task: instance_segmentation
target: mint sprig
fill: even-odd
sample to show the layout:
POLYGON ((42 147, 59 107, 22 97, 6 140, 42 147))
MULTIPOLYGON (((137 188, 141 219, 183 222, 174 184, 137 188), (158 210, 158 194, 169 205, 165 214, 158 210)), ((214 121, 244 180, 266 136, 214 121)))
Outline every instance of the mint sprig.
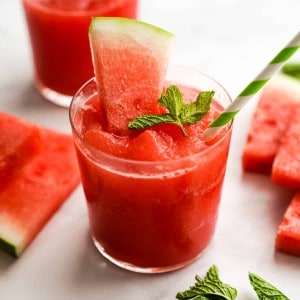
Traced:
MULTIPOLYGON (((222 282, 219 277, 218 273, 218 269, 214 264, 209 270, 206 275, 203 279, 196 274, 196 283, 187 290, 182 292, 177 293, 176 299, 181 300, 232 300, 236 299, 237 295, 237 290, 229 285, 222 282)), ((258 297, 259 300, 291 300, 281 292, 275 287, 257 275, 253 273, 249 272, 248 276, 251 284, 258 297)))
POLYGON ((189 125, 194 124, 201 120, 209 110, 213 95, 214 95, 214 91, 208 91, 200 92, 194 102, 184 103, 182 94, 179 88, 175 85, 171 85, 166 89, 166 93, 162 93, 161 97, 158 99, 158 103, 162 106, 166 108, 169 112, 162 114, 150 114, 146 115, 138 116, 132 121, 128 123, 128 128, 132 130, 141 129, 165 123, 169 123, 177 125, 181 130, 184 136, 188 136, 186 132, 183 125, 189 125))
POLYGON ((218 270, 216 266, 212 266, 209 270, 206 275, 203 279, 197 275, 195 278, 196 282, 194 286, 190 287, 190 289, 183 292, 179 292, 176 296, 177 299, 182 300, 186 300, 190 299, 197 300, 232 300, 236 299, 237 295, 237 290, 229 285, 222 282, 219 277, 218 270))
POLYGON ((259 276, 252 273, 249 273, 249 278, 250 282, 254 289, 259 299, 260 300, 288 300, 290 299, 283 294, 279 291, 279 290, 259 276))

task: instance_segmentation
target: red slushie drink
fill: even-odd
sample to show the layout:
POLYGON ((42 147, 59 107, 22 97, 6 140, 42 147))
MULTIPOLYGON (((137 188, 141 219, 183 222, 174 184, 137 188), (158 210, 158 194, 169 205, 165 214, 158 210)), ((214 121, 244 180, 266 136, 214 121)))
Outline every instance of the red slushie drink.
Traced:
POLYGON ((111 16, 132 18, 136 18, 137 14, 137 0, 26 0, 22 0, 25 12, 31 43, 33 55, 35 76, 35 84, 43 96, 47 99, 57 104, 64 106, 69 106, 72 97, 82 84, 94 75, 88 38, 88 30, 92 16, 111 16))
MULTIPOLYGON (((167 79, 178 86, 183 94, 186 102, 193 101, 200 91, 211 90, 215 92, 210 110, 200 122, 185 127, 186 137, 175 124, 163 124, 121 135, 113 134, 107 131, 101 103, 94 78, 80 89, 73 99, 70 110, 70 116, 82 179, 83 188, 86 196, 90 223, 93 238, 96 246, 102 254, 117 265, 133 271, 150 273, 170 271, 184 266, 195 260, 209 244, 215 229, 231 134, 231 125, 229 125, 208 145, 204 140, 204 131, 208 125, 230 102, 230 98, 224 89, 212 79, 198 72, 183 68, 171 66, 167 79)), ((165 83, 166 88, 170 82, 165 83)))

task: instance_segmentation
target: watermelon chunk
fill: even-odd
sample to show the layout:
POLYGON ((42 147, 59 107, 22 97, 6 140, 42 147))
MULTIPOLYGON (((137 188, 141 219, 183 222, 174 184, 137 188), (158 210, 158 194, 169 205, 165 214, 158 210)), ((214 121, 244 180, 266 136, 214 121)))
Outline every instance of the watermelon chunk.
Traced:
POLYGON ((105 132, 98 128, 93 128, 91 129, 86 131, 83 136, 84 136, 84 140, 95 148, 115 156, 121 157, 125 157, 126 149, 126 147, 128 143, 128 138, 126 137, 122 137, 114 135, 109 137, 109 133, 105 132))
POLYGON ((153 130, 145 130, 130 142, 127 153, 127 158, 136 160, 147 161, 164 160, 168 157, 167 154, 173 146, 173 141, 170 136, 167 135, 163 136, 159 134, 153 130))
POLYGON ((288 128, 286 132, 282 138, 279 148, 274 160, 271 177, 273 182, 288 188, 295 189, 300 189, 300 153, 299 149, 300 141, 300 105, 293 111, 294 115, 288 128))
POLYGON ((283 218, 277 232, 275 244, 276 250, 293 255, 300 256, 300 192, 297 192, 293 198, 283 217, 283 218))
POLYGON ((78 184, 80 177, 77 165, 76 156, 71 136, 55 132, 48 129, 41 128, 11 115, 0 113, 0 144, 1 148, 0 163, 0 179, 5 181, 3 185, 1 181, 0 192, 0 247, 12 255, 19 256, 25 248, 38 233, 46 222, 64 201, 78 184))
POLYGON ((89 34, 94 67, 99 95, 107 122, 107 131, 122 135, 128 135, 127 124, 138 115, 154 113, 159 113, 161 110, 157 102, 162 90, 169 58, 171 46, 174 36, 170 33, 154 26, 135 20, 119 18, 102 18, 97 17, 92 19, 89 34))
POLYGON ((298 82, 286 76, 281 75, 271 80, 263 90, 261 95, 249 129, 246 143, 243 150, 242 161, 244 170, 247 171, 270 174, 272 169, 272 165, 276 154, 280 144, 281 139, 286 130, 290 120, 294 113, 295 105, 300 102, 300 86, 298 82))

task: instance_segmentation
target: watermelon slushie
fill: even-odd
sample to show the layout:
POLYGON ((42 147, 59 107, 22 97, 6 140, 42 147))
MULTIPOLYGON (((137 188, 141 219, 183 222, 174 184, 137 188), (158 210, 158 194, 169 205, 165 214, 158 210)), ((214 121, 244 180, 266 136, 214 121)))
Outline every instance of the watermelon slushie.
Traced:
POLYGON ((82 84, 94 75, 90 51, 88 36, 88 30, 92 16, 111 16, 133 18, 137 18, 137 0, 66 0, 62 1, 56 0, 22 0, 28 27, 32 48, 35 73, 35 84, 43 96, 47 99, 57 104, 64 106, 69 106, 72 97, 82 84))
POLYGON ((91 230, 96 247, 106 258, 123 268, 139 272, 150 273, 164 272, 180 268, 194 261, 208 245, 215 230, 231 135, 231 125, 227 126, 211 144, 206 144, 203 133, 209 124, 230 101, 230 97, 222 87, 212 79, 200 73, 187 69, 172 66, 167 78, 171 82, 180 87, 186 101, 193 100, 200 90, 215 90, 215 95, 211 109, 201 121, 193 125, 185 126, 187 137, 183 136, 179 128, 172 124, 162 124, 148 129, 131 132, 127 135, 119 136, 106 131, 101 108, 101 100, 98 96, 96 83, 93 78, 77 92, 70 106, 70 117, 88 210, 91 230))

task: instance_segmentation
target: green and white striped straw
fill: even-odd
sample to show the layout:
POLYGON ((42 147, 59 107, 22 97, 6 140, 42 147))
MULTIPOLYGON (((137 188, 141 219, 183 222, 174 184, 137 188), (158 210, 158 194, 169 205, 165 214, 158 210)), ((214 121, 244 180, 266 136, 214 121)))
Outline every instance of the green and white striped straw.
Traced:
POLYGON ((271 61, 255 78, 253 81, 249 83, 246 87, 226 109, 209 125, 204 134, 207 141, 211 140, 217 133, 221 131, 223 127, 235 117, 235 116, 254 95, 263 87, 274 74, 282 68, 285 63, 300 47, 300 31, 296 35, 271 61))

